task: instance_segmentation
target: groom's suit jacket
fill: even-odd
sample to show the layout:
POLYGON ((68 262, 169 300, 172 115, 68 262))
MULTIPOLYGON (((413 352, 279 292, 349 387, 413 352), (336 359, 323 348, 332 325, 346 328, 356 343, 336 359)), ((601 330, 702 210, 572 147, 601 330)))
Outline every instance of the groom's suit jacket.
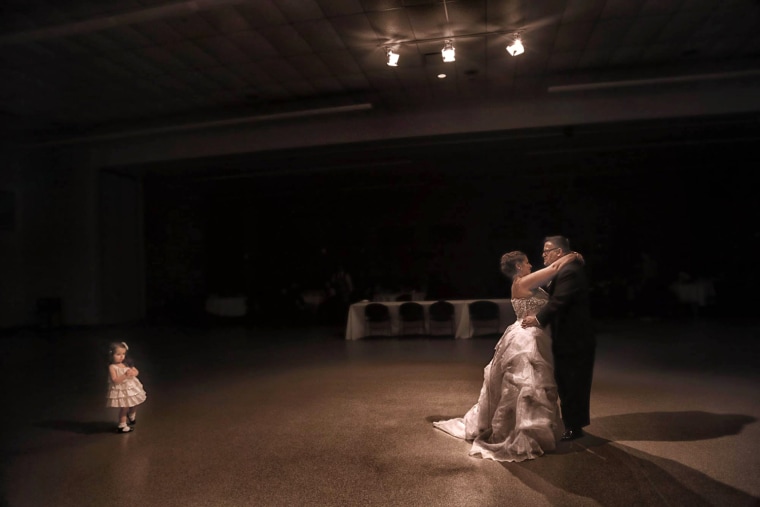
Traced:
POLYGON ((547 289, 550 296, 549 302, 535 315, 543 327, 550 324, 554 355, 571 354, 594 348, 596 343, 593 321, 590 314, 589 295, 589 285, 583 265, 579 262, 573 262, 562 268, 547 289))

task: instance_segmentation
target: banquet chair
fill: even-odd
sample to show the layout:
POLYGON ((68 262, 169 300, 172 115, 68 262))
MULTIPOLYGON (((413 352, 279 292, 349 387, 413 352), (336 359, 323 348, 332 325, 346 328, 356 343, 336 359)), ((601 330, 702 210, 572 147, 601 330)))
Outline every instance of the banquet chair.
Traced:
POLYGON ((469 313, 472 330, 472 336, 478 336, 496 334, 500 334, 500 310, 498 304, 492 301, 484 300, 478 300, 468 304, 469 313))
POLYGON ((381 303, 374 302, 366 305, 364 310, 365 318, 365 336, 376 336, 381 335, 388 336, 392 335, 390 312, 387 306, 381 303))
POLYGON ((403 336, 416 335, 426 335, 425 322, 425 317, 424 308, 420 303, 408 301, 403 303, 399 306, 400 326, 400 330, 399 334, 403 336))
POLYGON ((429 307, 429 334, 432 336, 446 336, 448 335, 455 336, 455 309, 453 304, 444 300, 438 300, 429 307))

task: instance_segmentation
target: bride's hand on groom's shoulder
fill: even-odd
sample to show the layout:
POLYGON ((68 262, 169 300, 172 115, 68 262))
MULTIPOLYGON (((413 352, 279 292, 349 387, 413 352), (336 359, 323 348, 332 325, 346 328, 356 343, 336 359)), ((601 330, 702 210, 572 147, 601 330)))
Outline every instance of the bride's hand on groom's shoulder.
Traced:
POLYGON ((573 251, 569 254, 574 257, 574 260, 576 260, 582 264, 583 265, 585 265, 585 261, 584 257, 580 253, 573 251))

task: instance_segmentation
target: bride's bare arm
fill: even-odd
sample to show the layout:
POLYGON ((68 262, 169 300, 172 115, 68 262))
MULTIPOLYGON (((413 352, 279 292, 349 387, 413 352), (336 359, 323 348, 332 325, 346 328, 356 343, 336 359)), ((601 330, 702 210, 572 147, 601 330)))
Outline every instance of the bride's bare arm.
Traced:
POLYGON ((548 266, 520 278, 516 282, 519 289, 526 290, 531 290, 546 284, 557 275, 558 271, 567 264, 578 260, 583 262, 583 257, 579 254, 575 252, 571 252, 561 257, 548 266))

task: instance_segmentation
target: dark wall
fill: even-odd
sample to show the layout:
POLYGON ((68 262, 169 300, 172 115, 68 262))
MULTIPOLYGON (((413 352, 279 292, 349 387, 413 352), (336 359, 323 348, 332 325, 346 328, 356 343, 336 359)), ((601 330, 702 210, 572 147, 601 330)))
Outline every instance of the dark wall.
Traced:
POLYGON ((232 177, 156 177, 147 179, 149 246, 149 306, 178 293, 169 273, 186 273, 179 290, 199 301, 209 293, 243 294, 264 299, 293 284, 303 288, 322 288, 337 264, 344 265, 353 276, 359 297, 370 296, 374 288, 416 287, 427 290, 429 298, 470 298, 507 296, 507 284, 497 269, 500 254, 513 249, 524 250, 538 269, 543 236, 558 233, 567 235, 586 258, 603 313, 627 313, 647 279, 651 298, 661 309, 673 302, 667 287, 682 274, 713 279, 718 287, 742 287, 755 276, 756 269, 743 278, 730 273, 744 262, 746 249, 758 246, 759 227, 747 218, 753 213, 753 192, 740 169, 731 162, 743 146, 690 143, 656 147, 612 148, 598 145, 596 149, 533 158, 494 146, 473 145, 471 149, 428 149, 427 156, 401 157, 379 166, 369 154, 364 168, 353 157, 351 169, 319 167, 324 160, 294 160, 289 167, 263 172, 255 170, 232 177))

